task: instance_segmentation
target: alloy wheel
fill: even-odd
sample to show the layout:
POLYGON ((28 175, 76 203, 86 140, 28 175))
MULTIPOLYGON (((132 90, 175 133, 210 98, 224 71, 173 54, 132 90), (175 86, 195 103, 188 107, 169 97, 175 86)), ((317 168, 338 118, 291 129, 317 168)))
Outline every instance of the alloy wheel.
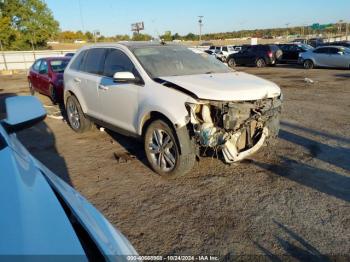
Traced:
POLYGON ((168 172, 172 171, 175 167, 177 160, 177 155, 175 146, 175 142, 171 136, 164 130, 157 128, 152 133, 152 135, 149 140, 149 144, 148 149, 150 153, 152 164, 157 167, 164 172, 168 172))
POLYGON ((78 130, 80 126, 80 118, 78 110, 76 105, 70 98, 67 102, 67 115, 70 123, 73 129, 78 130))

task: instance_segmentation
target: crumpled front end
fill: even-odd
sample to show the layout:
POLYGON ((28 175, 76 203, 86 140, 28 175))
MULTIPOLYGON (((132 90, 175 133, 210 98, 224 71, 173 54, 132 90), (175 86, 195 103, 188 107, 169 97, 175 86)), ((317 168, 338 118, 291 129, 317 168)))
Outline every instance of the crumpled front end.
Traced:
POLYGON ((215 152, 221 151, 227 164, 239 161, 251 155, 260 149, 268 138, 273 138, 277 136, 279 131, 279 124, 281 109, 281 99, 276 97, 253 101, 241 102, 231 102, 203 101, 197 104, 192 104, 188 103, 187 106, 190 116, 190 124, 193 130, 193 135, 198 145, 202 147, 214 149, 215 152))

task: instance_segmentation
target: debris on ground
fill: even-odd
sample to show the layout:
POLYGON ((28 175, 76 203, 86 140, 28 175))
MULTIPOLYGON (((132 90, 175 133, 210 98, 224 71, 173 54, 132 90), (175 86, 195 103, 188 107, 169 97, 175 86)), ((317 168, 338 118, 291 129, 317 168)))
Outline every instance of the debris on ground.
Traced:
POLYGON ((101 132, 105 132, 105 128, 104 127, 100 127, 99 130, 101 132))
POLYGON ((120 152, 115 152, 113 153, 115 158, 118 162, 119 164, 124 163, 128 163, 132 161, 132 160, 136 158, 136 157, 128 152, 124 151, 120 152))
POLYGON ((313 84, 314 82, 315 81, 309 78, 304 78, 304 81, 307 83, 313 84))
POLYGON ((62 113, 60 109, 56 106, 52 105, 44 105, 44 106, 46 109, 47 113, 47 117, 50 118, 58 120, 62 120, 65 118, 62 115, 62 113))

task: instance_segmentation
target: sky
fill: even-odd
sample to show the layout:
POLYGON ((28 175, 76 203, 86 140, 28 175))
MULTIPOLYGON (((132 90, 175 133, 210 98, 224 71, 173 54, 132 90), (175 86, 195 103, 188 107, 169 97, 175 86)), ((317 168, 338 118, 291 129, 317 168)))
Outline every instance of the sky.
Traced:
POLYGON ((145 32, 153 36, 160 35, 167 31, 183 35, 190 32, 199 34, 198 16, 203 15, 203 33, 209 33, 233 31, 244 29, 273 28, 275 27, 298 26, 305 24, 320 23, 330 23, 342 20, 350 22, 350 0, 247 0, 221 0, 217 1, 211 0, 44 0, 52 11, 55 19, 59 21, 62 30, 83 31, 99 30, 104 36, 112 36, 118 34, 131 34, 131 23, 145 21, 145 32))

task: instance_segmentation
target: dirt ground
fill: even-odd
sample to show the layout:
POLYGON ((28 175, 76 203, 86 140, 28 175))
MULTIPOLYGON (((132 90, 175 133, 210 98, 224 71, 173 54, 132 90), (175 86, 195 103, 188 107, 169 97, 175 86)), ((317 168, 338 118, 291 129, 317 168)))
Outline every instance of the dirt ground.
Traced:
MULTIPOLYGON (((350 256, 350 70, 317 69, 308 71, 292 66, 279 66, 274 68, 259 69, 246 67, 237 69, 248 72, 279 83, 284 94, 284 104, 280 135, 276 145, 262 150, 252 157, 238 164, 228 165, 217 159, 209 157, 201 159, 190 174, 182 178, 167 180, 161 178, 149 169, 141 144, 134 140, 109 131, 102 132, 98 129, 83 135, 74 133, 63 120, 47 117, 44 123, 20 133, 19 138, 36 157, 80 192, 100 210, 132 243, 140 255, 219 255, 221 259, 229 261, 238 256, 247 260, 255 260, 259 258, 283 262, 286 258, 305 261, 334 260, 337 256, 345 262, 350 256), (114 153, 132 155, 126 164, 116 160, 114 153), (307 83, 304 78, 311 78, 315 83, 307 83)), ((28 94, 25 76, 0 76, 0 93, 28 94)), ((51 115, 60 110, 52 106, 48 98, 39 95, 51 115)))

